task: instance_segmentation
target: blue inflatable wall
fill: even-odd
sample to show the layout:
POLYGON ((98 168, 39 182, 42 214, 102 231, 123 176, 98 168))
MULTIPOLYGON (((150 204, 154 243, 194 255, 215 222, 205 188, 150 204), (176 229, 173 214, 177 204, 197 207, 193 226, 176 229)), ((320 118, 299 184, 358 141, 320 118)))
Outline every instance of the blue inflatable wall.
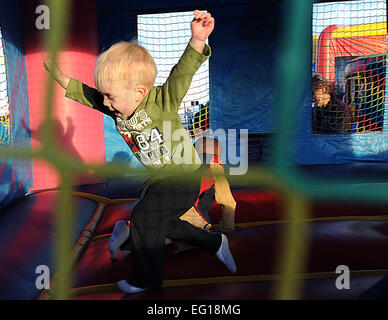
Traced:
MULTIPOLYGON (((11 114, 11 142, 13 147, 27 149, 31 149, 30 142, 29 121, 28 91, 24 53, 23 37, 22 32, 22 23, 19 6, 17 1, 12 1, 0 0, 0 24, 2 32, 5 52, 8 83, 8 92, 11 114)), ((0 159, 0 210, 10 203, 23 197, 32 183, 32 164, 30 160, 0 159)))

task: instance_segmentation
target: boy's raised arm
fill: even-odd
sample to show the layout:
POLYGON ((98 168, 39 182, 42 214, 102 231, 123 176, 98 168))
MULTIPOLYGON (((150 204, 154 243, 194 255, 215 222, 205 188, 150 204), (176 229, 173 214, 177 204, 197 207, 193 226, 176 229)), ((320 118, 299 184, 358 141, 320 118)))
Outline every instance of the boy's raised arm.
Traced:
POLYGON ((176 111, 190 87, 192 79, 196 71, 198 70, 202 63, 210 57, 211 53, 210 47, 205 44, 206 40, 214 28, 214 19, 210 13, 194 10, 194 18, 191 23, 192 37, 184 53, 178 63, 173 68, 167 80, 161 88, 161 103, 159 104, 164 111, 176 111))
POLYGON ((109 109, 104 106, 103 101, 104 99, 102 94, 97 90, 88 86, 85 84, 68 76, 61 71, 56 64, 55 64, 49 59, 44 60, 44 66, 49 73, 51 74, 58 84, 66 90, 65 96, 82 104, 97 110, 106 114, 113 117, 113 113, 109 109))
POLYGON ((194 49, 200 53, 202 53, 205 46, 205 42, 213 30, 215 25, 215 20, 210 13, 206 12, 202 12, 198 10, 194 10, 194 18, 191 23, 192 35, 192 39, 191 37, 190 43, 194 49))
POLYGON ((46 70, 50 73, 59 85, 66 89, 70 80, 70 77, 69 77, 62 72, 55 63, 53 63, 51 59, 46 59, 44 62, 44 66, 46 70))

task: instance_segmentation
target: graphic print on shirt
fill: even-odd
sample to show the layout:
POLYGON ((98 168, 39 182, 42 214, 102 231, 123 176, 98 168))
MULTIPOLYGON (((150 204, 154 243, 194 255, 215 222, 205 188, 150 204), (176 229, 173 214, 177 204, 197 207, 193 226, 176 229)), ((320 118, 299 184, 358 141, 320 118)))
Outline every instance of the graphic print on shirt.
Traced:
POLYGON ((137 112, 129 119, 128 120, 124 120, 118 117, 116 119, 117 122, 116 127, 119 132, 126 131, 135 131, 140 132, 146 127, 152 123, 151 119, 148 115, 145 110, 141 110, 137 112))
POLYGON ((163 137, 160 131, 156 126, 152 128, 144 131, 136 135, 134 139, 139 151, 139 157, 141 162, 146 166, 157 168, 163 167, 167 163, 169 162, 169 151, 164 143, 163 137))
POLYGON ((118 117, 116 127, 119 132, 135 155, 141 162, 144 166, 154 168, 160 168, 170 161, 169 155, 170 153, 164 142, 163 136, 158 127, 149 128, 145 129, 148 125, 152 124, 152 121, 147 114, 145 110, 141 110, 136 113, 128 120, 123 120, 118 117))

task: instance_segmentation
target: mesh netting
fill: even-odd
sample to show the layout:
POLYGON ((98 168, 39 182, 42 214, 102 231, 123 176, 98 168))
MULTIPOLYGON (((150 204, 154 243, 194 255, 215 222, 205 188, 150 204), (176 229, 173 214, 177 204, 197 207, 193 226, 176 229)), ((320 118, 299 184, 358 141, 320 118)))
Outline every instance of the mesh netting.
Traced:
MULTIPOLYGON (((158 72, 155 85, 162 85, 166 80, 173 66, 178 62, 186 47, 191 37, 191 32, 190 23, 193 18, 193 13, 191 12, 180 12, 138 15, 138 42, 148 50, 154 59, 157 66, 158 72)), ((209 65, 207 60, 201 66, 194 76, 189 90, 184 98, 178 110, 183 125, 189 131, 192 138, 200 137, 209 127, 209 65)))
POLYGON ((2 35, 0 29, 0 145, 6 145, 10 143, 10 121, 9 108, 7 86, 6 75, 5 58, 3 46, 3 42, 2 35))
POLYGON ((9 115, 4 115, 6 116, 0 116, 0 145, 8 145, 10 142, 10 119, 9 115))
POLYGON ((354 1, 315 4, 313 8, 313 77, 312 90, 313 101, 312 116, 312 129, 314 133, 363 133, 383 130, 383 123, 385 99, 386 36, 386 0, 360 0, 354 1))

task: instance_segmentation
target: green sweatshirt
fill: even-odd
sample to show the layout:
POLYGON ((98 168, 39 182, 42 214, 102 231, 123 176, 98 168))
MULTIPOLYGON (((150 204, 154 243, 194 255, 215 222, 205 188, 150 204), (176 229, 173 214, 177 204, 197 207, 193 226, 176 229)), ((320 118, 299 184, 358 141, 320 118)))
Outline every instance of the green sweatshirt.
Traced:
POLYGON ((84 84, 72 78, 68 85, 65 96, 85 105, 100 111, 110 116, 115 120, 116 128, 140 162, 147 168, 152 178, 157 179, 168 176, 181 175, 195 171, 200 167, 201 162, 191 142, 189 134, 183 127, 177 111, 183 98, 186 94, 190 86, 192 78, 200 66, 211 54, 210 47, 206 44, 202 54, 198 52, 189 44, 179 61, 174 67, 165 83, 161 86, 153 87, 129 119, 120 119, 103 104, 103 96, 99 91, 84 84))

